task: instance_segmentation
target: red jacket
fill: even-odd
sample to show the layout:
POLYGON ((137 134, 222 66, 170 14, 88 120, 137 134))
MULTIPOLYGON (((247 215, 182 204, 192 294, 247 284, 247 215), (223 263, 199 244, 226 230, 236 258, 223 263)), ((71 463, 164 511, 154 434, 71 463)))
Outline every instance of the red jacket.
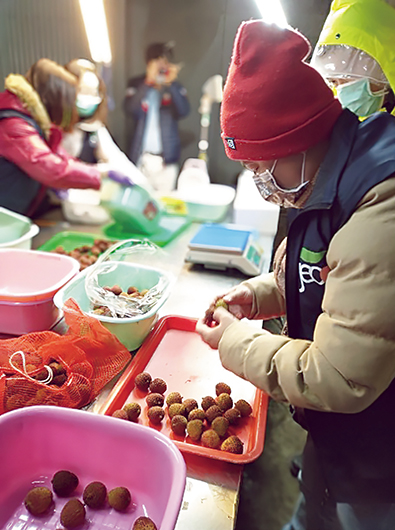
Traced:
MULTIPOLYGON (((33 179, 48 187, 64 189, 73 188, 87 188, 100 189, 100 173, 95 166, 86 164, 72 158, 60 145, 62 134, 58 127, 51 125, 48 141, 43 140, 36 129, 21 118, 8 118, 0 120, 0 155, 16 165, 24 171, 33 179)), ((18 97, 7 90, 0 94, 0 109, 12 109, 30 115, 18 97)))

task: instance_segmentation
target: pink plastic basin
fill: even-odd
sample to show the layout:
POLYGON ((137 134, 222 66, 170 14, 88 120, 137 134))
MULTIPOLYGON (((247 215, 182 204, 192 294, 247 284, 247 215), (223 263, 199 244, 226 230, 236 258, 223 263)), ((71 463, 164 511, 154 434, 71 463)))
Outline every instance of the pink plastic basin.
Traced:
POLYGON ((0 301, 0 333, 14 335, 20 335, 29 333, 35 331, 43 331, 51 329, 60 318, 61 314, 58 308, 54 305, 52 297, 46 300, 42 300, 31 302, 18 302, 0 301))
POLYGON ((79 265, 78 261, 70 257, 53 253, 43 252, 33 250, 15 249, 0 249, 0 301, 23 302, 30 302, 50 299, 64 285, 79 272, 79 265))
POLYGON ((46 515, 34 518, 24 507, 24 498, 33 485, 51 487, 51 478, 56 471, 64 469, 74 472, 79 477, 79 486, 72 496, 81 499, 84 487, 91 481, 101 481, 110 489, 119 486, 127 487, 132 494, 132 505, 124 512, 118 512, 108 507, 97 510, 87 509, 87 521, 80 529, 131 529, 135 520, 142 515, 150 517, 160 530, 173 530, 176 523, 185 487, 186 469, 182 455, 173 443, 156 430, 123 420, 82 411, 48 406, 36 406, 6 413, 0 417, 0 452, 1 456, 0 477, 0 528, 37 529, 55 530, 60 527, 60 513, 68 498, 60 498, 54 495, 54 508, 46 515))

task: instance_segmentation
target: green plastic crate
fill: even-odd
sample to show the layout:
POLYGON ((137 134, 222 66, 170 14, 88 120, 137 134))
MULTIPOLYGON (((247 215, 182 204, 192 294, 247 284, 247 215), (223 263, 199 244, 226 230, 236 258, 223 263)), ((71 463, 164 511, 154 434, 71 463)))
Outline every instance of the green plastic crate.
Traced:
POLYGON ((69 252, 75 249, 84 245, 93 245, 96 239, 102 239, 115 242, 118 240, 98 234, 91 234, 79 232, 65 231, 56 234, 42 245, 40 246, 38 250, 47 251, 51 251, 55 250, 59 246, 63 247, 66 252, 69 252))
POLYGON ((104 227, 103 230, 104 234, 108 236, 108 238, 116 238, 117 240, 128 239, 144 239, 148 238, 151 242, 161 247, 163 247, 172 241, 188 227, 192 224, 192 219, 184 216, 174 216, 163 214, 159 222, 158 229, 154 232, 147 236, 130 231, 117 223, 113 223, 104 227))

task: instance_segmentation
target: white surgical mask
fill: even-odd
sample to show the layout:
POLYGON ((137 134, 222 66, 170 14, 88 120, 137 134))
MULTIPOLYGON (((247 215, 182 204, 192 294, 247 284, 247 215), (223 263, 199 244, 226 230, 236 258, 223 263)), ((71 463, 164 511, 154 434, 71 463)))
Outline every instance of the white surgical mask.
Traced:
POLYGON ((305 170, 306 152, 303 152, 303 158, 301 174, 301 183, 294 188, 286 189, 279 186, 275 179, 273 173, 278 160, 275 160, 271 169, 266 169, 262 174, 253 174, 253 179, 262 197, 269 202, 276 204, 283 207, 295 207, 295 204, 302 194, 309 183, 309 180, 305 180, 305 170))

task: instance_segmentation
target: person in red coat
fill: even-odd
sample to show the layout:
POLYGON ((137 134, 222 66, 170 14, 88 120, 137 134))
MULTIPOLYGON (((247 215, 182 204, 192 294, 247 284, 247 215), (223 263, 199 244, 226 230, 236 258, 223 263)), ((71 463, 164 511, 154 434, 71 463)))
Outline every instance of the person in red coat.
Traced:
POLYGON ((79 119, 75 106, 78 82, 77 78, 63 67, 48 59, 43 58, 36 62, 25 75, 11 74, 5 79, 5 91, 0 94, 0 205, 13 211, 33 217, 45 200, 48 188, 62 189, 77 188, 85 188, 100 189, 102 174, 97 165, 84 163, 71 157, 60 145, 63 131, 70 131, 79 119))

